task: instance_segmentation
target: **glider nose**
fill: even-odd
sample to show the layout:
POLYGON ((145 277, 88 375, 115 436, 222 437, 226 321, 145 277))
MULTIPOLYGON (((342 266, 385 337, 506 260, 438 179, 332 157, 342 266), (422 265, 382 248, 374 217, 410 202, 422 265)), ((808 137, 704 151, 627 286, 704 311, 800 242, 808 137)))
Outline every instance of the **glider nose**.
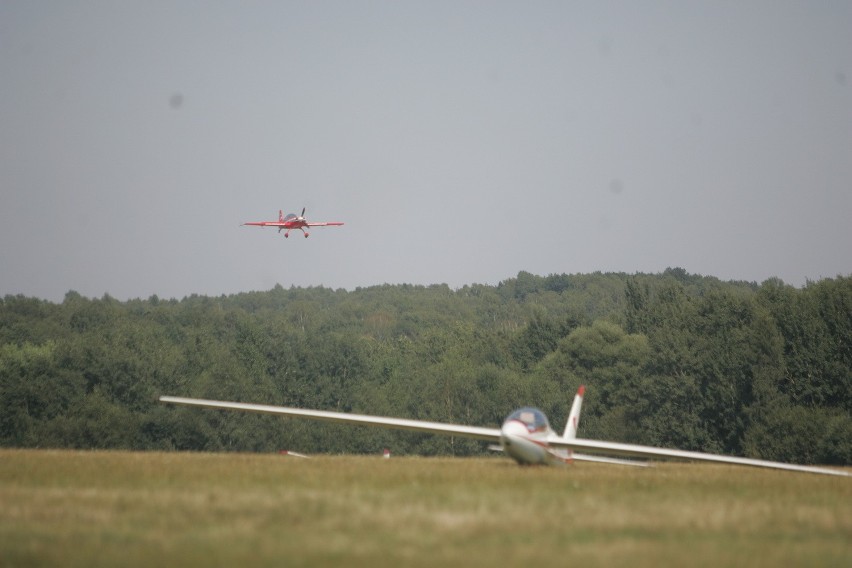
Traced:
POLYGON ((529 433, 525 424, 515 420, 508 420, 503 425, 501 429, 501 437, 508 440, 521 436, 527 436, 529 433))
POLYGON ((530 434, 526 425, 520 421, 514 420, 508 420, 502 425, 500 438, 501 444, 505 452, 519 463, 524 464, 537 464, 546 462, 547 457, 545 448, 530 438, 530 434))

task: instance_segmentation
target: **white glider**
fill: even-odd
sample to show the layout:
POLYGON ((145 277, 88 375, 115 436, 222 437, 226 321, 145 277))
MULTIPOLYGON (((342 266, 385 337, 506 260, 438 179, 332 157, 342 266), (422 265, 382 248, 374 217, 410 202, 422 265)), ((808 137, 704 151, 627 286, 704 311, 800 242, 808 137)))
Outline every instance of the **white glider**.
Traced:
POLYGON ((626 465, 647 465, 634 458, 705 462, 740 465, 829 475, 852 476, 849 472, 834 469, 739 457, 578 438, 576 436, 584 390, 582 385, 576 394, 563 435, 559 435, 552 430, 544 413, 538 409, 530 407, 521 408, 509 415, 499 429, 395 418, 244 403, 166 396, 159 397, 160 402, 188 406, 236 410, 301 418, 352 425, 372 425, 386 428, 471 438, 489 442, 496 449, 500 449, 521 464, 546 464, 569 463, 575 460, 604 462, 626 465))

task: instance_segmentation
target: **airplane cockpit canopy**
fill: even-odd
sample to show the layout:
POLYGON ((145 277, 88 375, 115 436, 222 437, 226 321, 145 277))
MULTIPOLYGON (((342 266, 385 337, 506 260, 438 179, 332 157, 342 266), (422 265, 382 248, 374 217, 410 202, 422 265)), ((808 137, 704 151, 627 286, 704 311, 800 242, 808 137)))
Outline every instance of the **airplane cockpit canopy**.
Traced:
POLYGON ((284 221, 292 220, 297 218, 297 215, 292 213, 290 213, 284 216, 284 221))
POLYGON ((549 429, 549 423, 547 418, 543 412, 536 408, 527 407, 516 410, 505 421, 517 421, 523 423, 527 428, 530 433, 545 431, 549 429))

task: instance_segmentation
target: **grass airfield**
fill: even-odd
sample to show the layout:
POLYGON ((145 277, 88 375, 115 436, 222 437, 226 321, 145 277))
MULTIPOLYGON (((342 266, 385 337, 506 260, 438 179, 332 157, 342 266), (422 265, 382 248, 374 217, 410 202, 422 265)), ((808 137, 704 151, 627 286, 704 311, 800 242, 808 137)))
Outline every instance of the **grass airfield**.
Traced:
POLYGON ((852 566, 852 479, 716 465, 661 464, 649 469, 582 463, 565 468, 519 467, 506 458, 447 458, 331 456, 311 459, 255 454, 161 453, 0 450, 0 566, 422 566, 525 566, 537 564, 599 566, 852 566))

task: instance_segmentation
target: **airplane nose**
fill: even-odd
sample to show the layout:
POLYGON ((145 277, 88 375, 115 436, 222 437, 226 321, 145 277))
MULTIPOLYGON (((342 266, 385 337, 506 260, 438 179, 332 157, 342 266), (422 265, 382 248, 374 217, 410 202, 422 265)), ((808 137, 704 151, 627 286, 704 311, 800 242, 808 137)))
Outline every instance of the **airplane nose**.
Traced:
POLYGON ((526 426, 521 422, 514 420, 506 421, 501 428, 501 434, 504 440, 509 440, 513 437, 522 436, 527 436, 529 433, 526 426))
POLYGON ((525 424, 516 420, 508 420, 501 426, 501 444, 505 452, 519 463, 524 464, 532 464, 545 463, 547 458, 546 453, 542 445, 530 439, 530 434, 525 424))

